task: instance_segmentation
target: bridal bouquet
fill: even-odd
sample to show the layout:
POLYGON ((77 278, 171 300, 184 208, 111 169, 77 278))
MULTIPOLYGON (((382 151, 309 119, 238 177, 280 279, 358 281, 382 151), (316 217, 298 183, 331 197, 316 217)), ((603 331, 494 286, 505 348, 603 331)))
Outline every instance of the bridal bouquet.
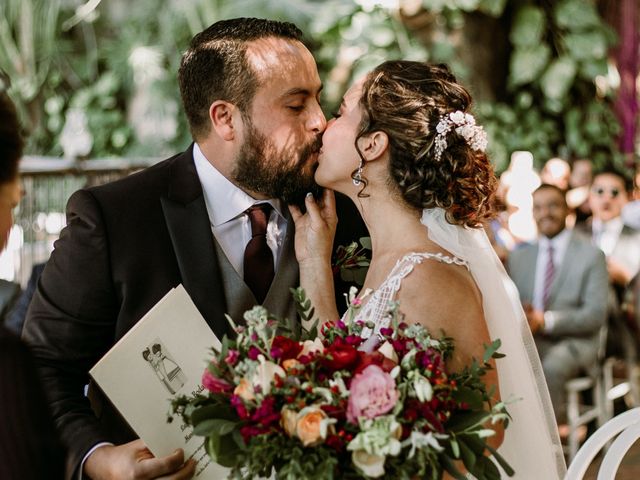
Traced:
MULTIPOLYGON (((229 319, 238 336, 234 339, 224 338, 221 351, 215 352, 202 377, 202 383, 207 393, 173 400, 173 412, 194 427, 194 434, 205 437, 206 451, 216 463, 232 468, 230 476, 237 479, 268 478, 274 473, 276 479, 422 478, 439 479, 445 470, 456 478, 464 478, 459 465, 480 479, 500 479, 495 460, 509 474, 513 473, 508 464, 485 441, 495 432, 486 425, 508 419, 503 404, 490 405, 491 393, 482 381, 491 357, 498 357, 499 340, 487 347, 484 357, 458 372, 448 371, 444 363, 455 348, 450 338, 434 338, 423 326, 404 324, 395 307, 390 310, 391 325, 381 331, 382 340, 369 352, 360 334, 368 326, 354 320, 360 299, 352 298, 349 320, 323 326, 318 338, 315 325, 309 332, 274 318, 263 307, 255 307, 244 315, 245 325, 237 325, 229 319)), ((302 289, 293 292, 300 314, 304 321, 313 317, 313 311, 302 289)))

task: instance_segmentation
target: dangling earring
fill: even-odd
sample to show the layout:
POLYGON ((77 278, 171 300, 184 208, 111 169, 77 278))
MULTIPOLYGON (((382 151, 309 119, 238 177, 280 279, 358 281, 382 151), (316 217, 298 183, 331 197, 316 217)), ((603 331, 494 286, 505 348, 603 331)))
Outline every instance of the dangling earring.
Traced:
POLYGON ((360 186, 362 183, 362 179, 363 161, 361 160, 358 168, 355 174, 353 175, 352 180, 354 186, 360 186))

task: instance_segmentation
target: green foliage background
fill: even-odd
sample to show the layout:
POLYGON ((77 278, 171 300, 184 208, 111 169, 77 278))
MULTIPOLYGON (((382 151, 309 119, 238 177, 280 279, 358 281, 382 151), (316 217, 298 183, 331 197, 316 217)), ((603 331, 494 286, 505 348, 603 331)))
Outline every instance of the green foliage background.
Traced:
POLYGON ((324 103, 328 112, 335 107, 349 82, 386 58, 404 58, 448 63, 477 96, 476 112, 490 134, 490 154, 498 170, 506 168, 510 154, 515 150, 532 150, 538 165, 553 156, 593 158, 597 164, 622 161, 615 147, 619 127, 611 108, 613 92, 596 88, 596 78, 607 78, 607 56, 617 37, 600 16, 595 0, 380 0, 141 0, 133 3, 127 0, 4 0, 0 5, 0 66, 11 78, 10 94, 18 102, 30 134, 29 152, 61 156, 59 138, 67 109, 79 106, 86 111, 94 142, 91 158, 118 155, 159 155, 183 149, 191 140, 180 108, 165 114, 174 116, 178 126, 174 137, 157 142, 139 143, 127 115, 137 88, 129 58, 136 47, 150 47, 159 57, 164 74, 153 82, 151 93, 159 99, 179 102, 176 74, 181 52, 194 34, 219 19, 241 16, 259 16, 293 21, 308 34, 325 84, 324 103), (493 71, 492 89, 475 88, 486 74, 481 61, 473 65, 475 49, 483 50, 494 65, 502 66, 493 71), (504 31, 503 37, 483 36, 497 25, 504 31), (480 33, 479 38, 463 38, 474 24, 480 33), (416 26, 416 19, 427 19, 416 26))

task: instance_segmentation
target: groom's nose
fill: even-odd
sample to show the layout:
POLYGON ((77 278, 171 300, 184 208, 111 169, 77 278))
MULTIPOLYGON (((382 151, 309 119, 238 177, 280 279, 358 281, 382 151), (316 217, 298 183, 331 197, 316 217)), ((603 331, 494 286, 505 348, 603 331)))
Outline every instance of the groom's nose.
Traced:
POLYGON ((314 103, 310 109, 309 116, 307 122, 307 129, 317 134, 321 134, 325 130, 327 123, 326 119, 318 101, 314 103))

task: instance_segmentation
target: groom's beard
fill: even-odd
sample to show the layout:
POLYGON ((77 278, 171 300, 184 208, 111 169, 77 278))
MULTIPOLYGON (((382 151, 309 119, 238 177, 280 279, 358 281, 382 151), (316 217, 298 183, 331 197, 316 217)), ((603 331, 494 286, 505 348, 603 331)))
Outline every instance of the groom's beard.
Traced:
POLYGON ((312 157, 318 153, 322 145, 322 140, 320 136, 300 148, 289 147, 279 152, 273 144, 266 136, 257 131, 251 122, 247 122, 247 136, 242 146, 232 175, 237 184, 251 191, 260 193, 271 198, 279 198, 288 203, 303 205, 305 193, 310 192, 318 199, 322 189, 315 183, 314 174, 318 164, 312 157))

